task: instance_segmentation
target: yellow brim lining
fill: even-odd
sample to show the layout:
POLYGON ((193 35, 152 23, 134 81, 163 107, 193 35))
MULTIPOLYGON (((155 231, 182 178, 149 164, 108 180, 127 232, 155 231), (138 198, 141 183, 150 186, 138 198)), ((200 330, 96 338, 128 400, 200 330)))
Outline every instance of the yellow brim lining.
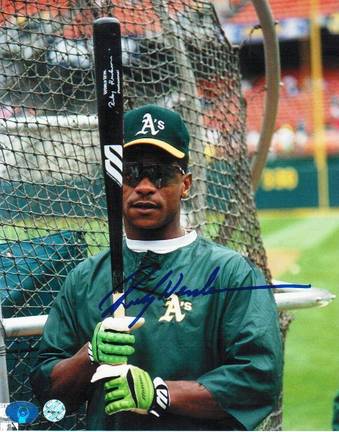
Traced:
POLYGON ((164 150, 169 153, 175 157, 180 159, 185 157, 185 153, 177 149, 171 145, 163 141, 150 138, 144 139, 141 139, 143 138, 131 141, 126 144, 124 144, 124 148, 126 148, 135 145, 143 144, 147 145, 147 144, 156 146, 164 150))

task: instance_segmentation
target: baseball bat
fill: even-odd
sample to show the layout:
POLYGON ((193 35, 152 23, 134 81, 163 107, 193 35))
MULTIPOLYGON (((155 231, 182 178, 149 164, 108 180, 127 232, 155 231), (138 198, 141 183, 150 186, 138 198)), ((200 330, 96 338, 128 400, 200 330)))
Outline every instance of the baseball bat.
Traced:
MULTIPOLYGON (((115 18, 111 17, 103 17, 94 21, 93 28, 93 34, 97 104, 98 125, 101 151, 106 198, 109 236, 109 243, 111 254, 111 268, 113 296, 114 302, 123 294, 123 262, 122 243, 123 233, 122 210, 122 185, 123 163, 123 84, 121 38, 120 22, 115 18)), ((124 317, 124 308, 121 304, 114 313, 114 317, 124 317)))
MULTIPOLYGON (((123 293, 123 253, 122 249, 123 229, 122 206, 123 160, 123 87, 122 64, 121 37, 120 23, 117 19, 110 17, 105 17, 94 20, 93 33, 97 103, 98 124, 101 153, 106 198, 111 262, 111 274, 113 294, 113 303, 119 300, 123 293)), ((131 331, 130 324, 134 321, 134 317, 125 317, 125 310, 122 302, 114 312, 114 317, 107 317, 102 324, 106 331, 131 331)), ((112 365, 99 365, 90 382, 101 380, 107 376, 107 371, 111 374, 112 365)), ((138 328, 143 324, 144 320, 140 319, 132 328, 138 328)))

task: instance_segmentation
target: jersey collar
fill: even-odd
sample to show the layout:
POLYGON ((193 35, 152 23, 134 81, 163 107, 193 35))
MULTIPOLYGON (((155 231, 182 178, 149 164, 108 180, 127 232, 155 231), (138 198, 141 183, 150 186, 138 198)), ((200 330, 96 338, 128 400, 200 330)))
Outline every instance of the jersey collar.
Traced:
POLYGON ((183 236, 176 238, 165 240, 154 240, 150 241, 138 240, 133 240, 126 238, 126 243, 128 248, 133 251, 139 253, 144 253, 150 251, 159 254, 163 254, 167 253, 172 252, 178 249, 189 245, 195 241, 197 237, 197 233, 193 230, 183 236))

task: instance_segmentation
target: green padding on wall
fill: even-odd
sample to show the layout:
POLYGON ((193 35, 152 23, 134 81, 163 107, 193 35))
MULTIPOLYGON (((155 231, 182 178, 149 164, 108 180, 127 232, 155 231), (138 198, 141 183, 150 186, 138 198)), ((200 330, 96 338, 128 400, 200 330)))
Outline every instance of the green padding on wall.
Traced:
POLYGON ((339 155, 338 157, 334 157, 330 158, 328 162, 329 180, 329 198, 330 206, 333 207, 338 207, 339 205, 339 155))
POLYGON ((287 208, 310 207, 318 207, 318 195, 317 172, 313 158, 292 158, 290 159, 281 159, 268 162, 263 172, 260 185, 256 193, 256 202, 257 208, 262 209, 287 208))
POLYGON ((102 192, 103 188, 101 179, 97 179, 92 181, 86 179, 81 178, 57 184, 52 184, 26 183, 22 181, 6 180, 0 180, 0 218, 12 220, 41 215, 67 217, 75 216, 88 217, 105 217, 106 211, 105 197, 102 192))
POLYGON ((38 237, 22 241, 8 242, 0 244, 0 297, 3 315, 6 318, 17 316, 40 315, 47 312, 56 294, 59 290, 67 273, 87 256, 87 246, 83 232, 64 231, 44 237, 38 237))

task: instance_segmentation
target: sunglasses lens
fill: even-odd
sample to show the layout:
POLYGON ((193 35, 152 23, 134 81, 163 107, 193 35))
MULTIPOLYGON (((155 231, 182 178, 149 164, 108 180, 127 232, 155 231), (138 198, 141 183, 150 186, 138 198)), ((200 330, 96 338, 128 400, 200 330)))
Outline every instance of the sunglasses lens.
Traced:
POLYGON ((138 182, 139 176, 139 168, 137 164, 130 163, 126 163, 123 167, 123 179, 124 183, 132 187, 135 187, 138 182))
POLYGON ((158 188, 164 187, 173 181, 176 177, 178 171, 176 166, 164 164, 157 164, 145 165, 137 163, 132 163, 128 162, 124 164, 124 183, 134 188, 142 179, 146 177, 158 188))

